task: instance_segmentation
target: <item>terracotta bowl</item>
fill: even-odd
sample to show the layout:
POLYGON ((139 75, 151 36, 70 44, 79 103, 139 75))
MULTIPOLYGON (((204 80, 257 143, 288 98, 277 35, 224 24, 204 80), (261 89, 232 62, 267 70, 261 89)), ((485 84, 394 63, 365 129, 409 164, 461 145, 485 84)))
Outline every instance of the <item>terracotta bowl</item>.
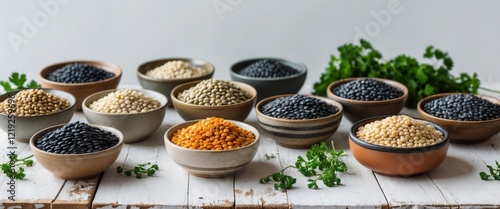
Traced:
MULTIPOLYGON (((45 128, 55 125, 64 123, 68 123, 72 118, 74 114, 76 105, 75 101, 75 97, 69 93, 63 91, 52 89, 44 89, 44 91, 48 92, 61 98, 64 98, 70 102, 70 107, 60 111, 53 113, 45 115, 35 116, 14 116, 7 114, 0 114, 0 129, 7 134, 6 139, 13 139, 19 142, 28 143, 31 137, 37 132, 45 128), (14 128, 9 130, 9 124, 13 124, 14 128)), ((11 92, 0 95, 0 101, 4 101, 6 99, 11 95, 15 94, 17 92, 11 92)))
POLYGON ((410 148, 396 148, 383 146, 370 143, 363 141, 356 137, 356 130, 360 127, 370 122, 386 118, 388 116, 378 116, 361 120, 354 124, 349 131, 349 144, 351 152, 357 161, 364 166, 373 171, 381 174, 403 176, 411 176, 427 172, 440 165, 446 157, 449 145, 449 136, 447 131, 438 125, 431 122, 425 121, 443 133, 444 139, 440 142, 431 146, 410 148))
POLYGON ((172 102, 171 104, 172 99, 170 98, 171 92, 174 88, 180 84, 198 80, 203 80, 212 78, 215 71, 215 67, 210 62, 198 59, 188 58, 164 58, 166 59, 161 59, 149 61, 142 64, 138 67, 136 74, 138 78, 140 85, 145 89, 153 90, 159 92, 163 94, 169 99, 168 106, 173 106, 172 102), (146 75, 146 72, 162 65, 170 61, 174 61, 178 60, 186 62, 194 66, 206 69, 209 73, 199 76, 189 78, 173 79, 164 79, 154 78, 146 75))
POLYGON ((258 149, 260 141, 260 135, 256 128, 243 122, 227 120, 241 127, 254 133, 256 139, 249 145, 231 150, 211 151, 213 150, 197 150, 185 148, 172 143, 170 139, 177 130, 187 127, 195 123, 200 120, 192 120, 176 125, 168 129, 164 136, 165 146, 170 157, 177 164, 189 173, 196 176, 205 177, 219 177, 231 175, 241 170, 246 165, 252 161, 258 149))
POLYGON ((251 58, 253 59, 248 59, 237 62, 231 66, 230 70, 230 74, 231 80, 242 82, 248 84, 252 86, 256 89, 258 94, 257 101, 259 101, 265 98, 272 96, 286 94, 295 94, 299 92, 303 85, 306 79, 307 75, 307 67, 302 63, 295 61, 287 59, 277 58, 251 58), (250 77, 239 74, 240 71, 253 63, 264 59, 268 59, 276 61, 284 65, 290 66, 292 68, 299 71, 299 73, 291 76, 275 78, 260 78, 250 77))
POLYGON ((109 89, 115 89, 118 85, 121 79, 122 71, 120 67, 114 64, 105 62, 97 61, 77 60, 75 61, 71 61, 58 63, 48 66, 40 71, 38 76, 40 81, 43 88, 47 88, 56 89, 68 92, 75 96, 76 100, 76 110, 82 110, 82 103, 85 98, 90 95, 97 92, 109 89), (114 76, 106 80, 86 83, 63 83, 47 80, 46 78, 48 74, 65 66, 74 63, 82 63, 92 65, 101 69, 114 73, 114 76))
POLYGON ((255 110, 258 122, 263 132, 278 143, 281 146, 293 148, 305 148, 330 138, 337 130, 341 122, 343 114, 343 108, 341 104, 331 99, 309 95, 308 96, 320 99, 331 105, 336 106, 339 110, 337 113, 323 118, 299 120, 278 118, 269 116, 261 112, 261 107, 270 102, 282 97, 292 96, 295 94, 287 94, 285 95, 279 95, 266 98, 257 103, 255 110))
POLYGON ((376 116, 385 115, 391 115, 398 114, 404 107, 408 97, 408 90, 405 85, 398 82, 386 79, 376 78, 369 78, 372 79, 379 80, 396 88, 403 92, 402 96, 394 99, 381 101, 365 101, 348 99, 340 97, 336 95, 332 92, 332 89, 343 84, 353 81, 361 78, 349 78, 336 81, 330 84, 327 89, 327 96, 332 99, 340 103, 344 108, 344 115, 352 124, 362 119, 376 116))
POLYGON ((173 105, 178 114, 186 121, 198 119, 205 119, 208 117, 218 117, 230 120, 244 121, 246 119, 253 108, 257 95, 256 90, 251 86, 241 82, 229 81, 243 90, 248 92, 253 96, 249 99, 241 103, 228 105, 216 106, 209 106, 190 104, 183 102, 176 97, 181 92, 190 88, 202 81, 193 81, 179 85, 172 90, 171 95, 173 105))
MULTIPOLYGON (((438 98, 458 93, 444 93, 430 96, 423 99, 417 104, 417 110, 420 117, 424 119, 440 125, 448 131, 450 135, 451 142, 456 143, 475 143, 482 142, 499 133, 500 131, 500 117, 499 119, 483 121, 462 121, 440 118, 427 113, 422 108, 424 104, 432 100, 438 99, 438 98)), ((492 97, 477 95, 481 98, 500 105, 500 100, 492 97)))
POLYGON ((124 143, 134 143, 142 141, 157 130, 162 123, 165 116, 167 107, 166 105, 168 100, 163 94, 151 90, 141 89, 133 89, 142 93, 146 96, 152 97, 160 102, 160 107, 151 111, 135 113, 104 113, 95 111, 90 109, 90 105, 95 101, 117 90, 115 89, 98 92, 87 97, 83 103, 83 112, 85 117, 90 123, 99 125, 112 127, 118 129, 124 135, 124 143))
POLYGON ((74 180, 87 179, 100 174, 113 164, 119 155, 123 144, 123 136, 120 131, 110 127, 91 125, 98 128, 109 131, 118 136, 119 140, 118 144, 110 148, 93 153, 77 154, 58 154, 42 151, 36 147, 36 142, 46 133, 64 126, 66 124, 59 124, 61 125, 52 126, 36 133, 30 140, 29 144, 37 163, 39 163, 47 170, 52 173, 57 177, 63 179, 74 180))

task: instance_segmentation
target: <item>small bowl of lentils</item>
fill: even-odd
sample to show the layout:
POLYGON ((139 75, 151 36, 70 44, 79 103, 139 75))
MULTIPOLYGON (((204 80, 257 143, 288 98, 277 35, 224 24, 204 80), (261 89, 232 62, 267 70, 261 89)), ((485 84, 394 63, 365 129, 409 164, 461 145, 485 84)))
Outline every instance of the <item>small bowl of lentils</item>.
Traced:
POLYGON ((42 87, 45 88, 56 89, 68 92, 75 96, 76 100, 76 110, 81 110, 82 102, 85 98, 93 93, 109 89, 116 89, 121 79, 122 72, 121 68, 115 64, 98 61, 85 61, 72 61, 57 63, 46 67, 40 71, 38 76, 42 87))
POLYGON ((237 62, 230 67, 230 76, 232 80, 248 84, 254 87, 258 93, 257 101, 258 101, 271 96, 287 94, 295 94, 299 92, 305 82, 307 74, 307 67, 302 63, 286 59, 278 58, 251 58, 253 59, 248 59, 237 62))
POLYGON ((406 86, 398 82, 386 79, 376 78, 351 78, 339 80, 332 83, 328 86, 327 93, 328 97, 342 104, 344 108, 345 117, 352 123, 354 123, 362 119, 383 115, 392 115, 397 114, 404 108, 408 95, 408 90, 406 86))
POLYGON ((104 171, 114 163, 120 153, 123 143, 123 136, 121 132, 116 129, 110 127, 95 125, 77 121, 77 122, 55 125, 42 130, 33 135, 29 141, 29 145, 36 159, 45 169, 54 174, 57 178, 72 180, 88 179, 97 175, 104 171))
POLYGON ((430 96, 423 99, 417 104, 417 110, 419 115, 424 119, 431 121, 444 127, 450 134, 451 142, 458 143, 475 143, 482 142, 499 133, 500 131, 500 100, 496 98, 486 96, 463 93, 444 93, 430 96))
POLYGON ((341 104, 331 99, 322 97, 296 94, 288 94, 269 97, 262 100, 257 104, 255 109, 258 122, 263 132, 276 141, 279 145, 292 148, 306 148, 312 145, 328 139, 336 132, 341 122, 343 114, 343 108, 341 104))
POLYGON ((215 79, 206 79, 208 80, 195 81, 179 85, 172 90, 171 95, 173 105, 177 113, 186 121, 211 117, 217 117, 230 120, 243 121, 247 118, 253 108, 257 96, 257 92, 252 86, 239 82, 215 79))

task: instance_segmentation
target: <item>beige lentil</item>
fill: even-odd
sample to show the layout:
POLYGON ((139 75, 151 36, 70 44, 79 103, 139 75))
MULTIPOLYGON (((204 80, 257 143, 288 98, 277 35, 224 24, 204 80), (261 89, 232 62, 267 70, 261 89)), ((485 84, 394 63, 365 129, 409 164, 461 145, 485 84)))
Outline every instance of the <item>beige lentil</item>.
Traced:
POLYGON ((191 104, 210 106, 218 106, 236 104, 241 103, 251 98, 252 96, 251 94, 243 90, 232 83, 228 81, 219 80, 215 79, 208 79, 202 81, 195 86, 181 92, 177 96, 177 98, 182 101, 191 104))
POLYGON ((422 121, 415 120, 409 116, 403 115, 396 116, 391 116, 384 119, 372 122, 358 128, 355 135, 360 139, 369 143, 391 147, 408 148, 429 146, 437 143, 443 140, 443 133, 438 130, 433 126, 422 121))
POLYGON ((178 60, 170 61, 164 64, 146 72, 146 75, 154 78, 167 79, 191 78, 210 73, 207 69, 191 65, 190 63, 178 60))
MULTIPOLYGON (((71 105, 69 101, 64 98, 61 98, 45 91, 42 89, 28 89, 17 92, 14 99, 16 105, 15 110, 15 116, 32 116, 45 115, 57 112, 66 109, 71 105)), ((7 114, 9 111, 9 107, 8 98, 0 103, 0 113, 7 114)))
POLYGON ((160 102, 155 99, 151 97, 147 96, 142 92, 130 89, 121 89, 116 91, 112 92, 105 96, 95 101, 90 104, 90 109, 98 112, 107 113, 134 113, 151 111, 160 107, 160 102))

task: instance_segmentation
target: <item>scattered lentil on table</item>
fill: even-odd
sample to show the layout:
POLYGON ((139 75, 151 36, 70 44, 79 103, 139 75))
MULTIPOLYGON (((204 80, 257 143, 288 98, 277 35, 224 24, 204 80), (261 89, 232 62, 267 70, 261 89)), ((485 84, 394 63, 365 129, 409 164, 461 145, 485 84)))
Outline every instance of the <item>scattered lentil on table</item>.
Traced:
POLYGON ((500 105, 496 104, 484 99, 474 95, 468 94, 454 94, 446 96, 435 99, 423 104, 422 109, 429 114, 437 117, 442 118, 453 120, 466 121, 479 121, 492 120, 500 118, 500 105))
POLYGON ((86 83, 100 81, 108 79, 114 76, 114 73, 110 72, 89 64, 81 63, 73 63, 67 65, 48 74, 47 73, 46 79, 49 80, 62 83, 86 83))
POLYGON ((153 69, 146 71, 146 75, 154 78, 165 79, 170 79, 191 78, 196 77, 208 74, 210 70, 192 65, 190 63, 179 60, 175 60, 173 61, 169 61, 164 64, 153 69))
POLYGON ((281 63, 279 61, 268 59, 263 59, 253 63, 239 71, 239 74, 244 76, 260 78, 275 78, 291 76, 299 73, 299 71, 291 67, 281 63))
POLYGON ((98 112, 107 113, 134 113, 145 112, 153 110, 159 108, 161 105, 159 101, 149 96, 147 96, 142 92, 131 89, 121 89, 114 91, 103 97, 95 101, 90 104, 90 109, 98 112))
POLYGON ((44 89, 25 89, 27 90, 22 90, 16 93, 14 99, 15 104, 15 108, 9 107, 8 98, 0 103, 0 113, 7 114, 11 111, 14 111, 14 115, 19 116, 32 116, 45 115, 63 110, 69 108, 71 105, 67 99, 59 97, 43 90, 44 89))
POLYGON ((277 118, 294 119, 310 119, 321 118, 329 116, 335 114, 340 110, 335 106, 331 105, 320 99, 303 95, 295 94, 297 95, 282 97, 278 98, 262 106, 260 109, 261 112, 266 115, 277 118))
POLYGON ((362 78, 351 81, 338 86, 332 89, 332 93, 340 97, 348 99, 366 101, 373 101, 388 100, 397 98, 403 95, 402 91, 384 82, 378 80, 366 78, 362 78))
POLYGON ((246 146, 252 143, 255 139, 254 133, 222 118, 211 117, 199 121, 185 128, 177 130, 172 136, 171 142, 177 145, 185 148, 201 150, 230 150, 246 146))
POLYGON ((213 79, 208 79, 202 81, 196 85, 179 93, 176 97, 181 101, 190 104, 210 106, 218 106, 236 104, 241 103, 248 100, 252 98, 252 95, 248 92, 240 88, 234 84, 228 81, 213 79))
POLYGON ((371 122, 359 127, 355 134, 359 139, 369 143, 390 147, 407 148, 429 146, 438 143, 443 140, 444 137, 442 132, 438 130, 433 126, 423 121, 417 120, 409 116, 403 115, 399 115, 395 116, 390 116, 381 120, 378 120, 371 122))
POLYGON ((78 122, 69 123, 57 129, 44 134, 36 143, 36 147, 41 150, 52 153, 61 154, 76 154, 91 153, 105 150, 114 146, 119 142, 119 138, 111 132, 77 121, 78 122))

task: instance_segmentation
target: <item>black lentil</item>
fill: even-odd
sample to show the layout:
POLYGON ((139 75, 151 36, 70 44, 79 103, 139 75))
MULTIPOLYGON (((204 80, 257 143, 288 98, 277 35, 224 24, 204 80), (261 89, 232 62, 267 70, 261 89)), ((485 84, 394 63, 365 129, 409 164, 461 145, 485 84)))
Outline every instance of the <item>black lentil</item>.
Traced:
POLYGON ((423 104, 422 109, 429 114, 441 118, 463 121, 477 121, 492 120, 500 118, 500 105, 481 98, 474 95, 466 94, 454 94, 446 96, 435 99, 423 104))
POLYGON ((261 112, 266 115, 277 118, 294 119, 311 119, 327 117, 336 113, 340 110, 335 106, 328 104, 324 101, 316 98, 297 94, 292 96, 282 97, 276 99, 262 106, 260 109, 261 112))
POLYGON ((41 138, 37 140, 36 147, 41 150, 48 152, 59 154, 79 154, 96 152, 110 148, 116 145, 119 140, 117 136, 110 132, 96 127, 90 126, 87 123, 75 122, 73 123, 68 123, 62 127, 44 134, 41 138))
POLYGON ((100 81, 108 79, 114 76, 114 73, 101 69, 92 65, 87 64, 83 63, 72 63, 65 66, 50 73, 46 77, 46 79, 49 80, 62 83, 86 83, 100 81))
POLYGON ((274 78, 291 76, 299 73, 299 71, 293 68, 283 64, 277 61, 268 59, 264 59, 255 62, 246 67, 239 72, 239 74, 250 77, 265 78, 274 78))
POLYGON ((332 89, 332 93, 340 97, 348 99, 366 101, 378 101, 394 99, 402 96, 403 92, 392 86, 381 81, 373 79, 364 78, 362 79, 357 79, 338 86, 332 89))

